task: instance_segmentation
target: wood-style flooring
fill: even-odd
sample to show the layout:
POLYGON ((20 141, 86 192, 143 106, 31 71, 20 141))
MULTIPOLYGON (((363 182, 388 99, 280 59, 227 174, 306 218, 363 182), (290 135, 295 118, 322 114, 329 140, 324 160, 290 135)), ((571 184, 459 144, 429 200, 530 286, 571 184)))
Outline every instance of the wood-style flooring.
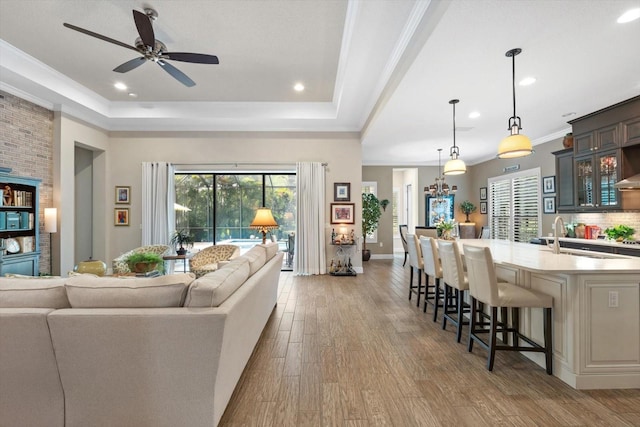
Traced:
POLYGON ((510 352, 498 352, 494 372, 485 370, 486 352, 476 345, 472 354, 466 351, 466 325, 462 344, 456 343, 453 326, 442 331, 440 321, 433 323, 431 305, 426 316, 415 304, 415 296, 408 300, 408 265, 403 268, 400 257, 393 260, 373 260, 365 263, 365 273, 356 277, 311 276, 298 277, 287 271, 281 274, 278 303, 247 366, 221 421, 220 426, 597 426, 640 426, 640 390, 577 391, 565 384, 519 354, 510 352))

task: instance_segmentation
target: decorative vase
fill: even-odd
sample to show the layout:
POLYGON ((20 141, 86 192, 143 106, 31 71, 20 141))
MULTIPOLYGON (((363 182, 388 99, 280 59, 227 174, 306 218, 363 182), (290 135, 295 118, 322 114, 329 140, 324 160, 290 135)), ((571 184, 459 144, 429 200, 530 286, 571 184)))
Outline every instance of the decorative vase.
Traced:
POLYGON ((364 249, 362 253, 362 260, 365 261, 369 261, 371 257, 371 251, 368 249, 364 249))
POLYGON ((91 259, 80 262, 74 267, 74 271, 78 273, 85 274, 85 273, 94 274, 98 276, 103 276, 106 272, 107 266, 103 261, 99 260, 94 260, 91 259))
POLYGON ((181 255, 186 255, 187 251, 188 250, 183 247, 180 247, 180 248, 176 250, 177 255, 183 256, 181 255))
POLYGON ((139 274, 146 273, 152 271, 156 269, 157 263, 150 263, 140 262, 134 264, 134 272, 137 273, 141 273, 139 274))
POLYGON ((573 137, 572 133, 567 133, 569 134, 566 134, 563 140, 563 144, 564 148, 572 148, 573 146, 573 137))

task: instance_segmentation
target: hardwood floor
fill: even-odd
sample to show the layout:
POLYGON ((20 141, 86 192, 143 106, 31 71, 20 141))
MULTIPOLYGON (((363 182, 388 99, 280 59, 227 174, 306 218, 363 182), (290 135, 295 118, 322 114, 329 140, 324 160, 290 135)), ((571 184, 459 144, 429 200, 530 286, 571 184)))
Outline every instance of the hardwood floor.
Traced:
POLYGON ((279 302, 247 366, 221 421, 220 426, 485 426, 640 426, 640 390, 576 391, 519 354, 499 351, 494 370, 491 374, 485 367, 487 353, 476 345, 472 354, 466 351, 466 326, 462 344, 455 343, 455 329, 450 326, 443 332, 440 321, 433 323, 431 306, 426 316, 415 304, 415 297, 408 301, 408 266, 403 269, 401 257, 393 260, 372 260, 365 264, 365 273, 356 277, 339 277, 327 276, 297 277, 288 271, 281 274, 279 302))

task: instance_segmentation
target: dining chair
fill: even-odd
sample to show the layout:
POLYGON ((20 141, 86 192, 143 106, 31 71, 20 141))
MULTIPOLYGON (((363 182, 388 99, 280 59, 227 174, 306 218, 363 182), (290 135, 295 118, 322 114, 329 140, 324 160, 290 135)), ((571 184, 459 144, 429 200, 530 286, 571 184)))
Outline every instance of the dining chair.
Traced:
POLYGON ((406 225, 399 225, 399 231, 403 248, 404 250, 404 255, 403 268, 405 265, 407 260, 408 252, 408 245, 407 240, 408 226, 406 225))
POLYGON ((419 308, 420 302, 420 295, 424 293, 422 290, 422 276, 424 265, 420 247, 417 241, 417 237, 413 234, 407 234, 407 244, 409 255, 410 270, 409 293, 409 300, 411 300, 412 294, 416 293, 417 299, 417 305, 419 308), (417 286, 413 286, 414 269, 417 270, 418 277, 417 286))
POLYGON ((451 322, 456 328, 456 341, 461 342, 462 326, 470 323, 464 319, 464 314, 469 312, 470 307, 464 302, 464 297, 469 288, 469 283, 457 242, 452 241, 438 240, 438 248, 442 265, 444 288, 444 304, 443 311, 442 330, 446 329, 447 321, 451 322), (456 317, 452 317, 455 313, 456 317))
POLYGON ((553 298, 543 293, 506 282, 498 282, 491 252, 488 247, 477 247, 464 244, 463 250, 467 268, 471 301, 470 326, 468 348, 471 353, 474 341, 488 351, 487 364, 487 369, 492 372, 494 364, 496 351, 500 350, 509 351, 520 351, 541 352, 545 354, 546 373, 551 375, 553 371, 552 332, 552 316, 553 298), (543 317, 544 345, 539 344, 523 334, 519 330, 519 308, 543 308, 543 317), (478 301, 489 306, 489 329, 476 325, 477 307, 478 301), (504 317, 499 321, 497 308, 512 308, 512 325, 508 326, 508 320, 504 317), (512 342, 510 346, 503 337, 503 344, 497 345, 497 331, 512 333, 512 342), (489 333, 488 343, 479 336, 483 333, 489 333), (519 345, 520 338, 528 344, 527 348, 519 345))
POLYGON ((444 307, 444 301, 440 301, 440 280, 442 277, 442 268, 436 239, 422 236, 419 241, 424 262, 424 270, 426 278, 425 295, 423 312, 427 313, 427 304, 430 303, 434 306, 433 322, 437 321, 438 307, 444 307), (430 285, 430 277, 433 278, 433 285, 430 285))

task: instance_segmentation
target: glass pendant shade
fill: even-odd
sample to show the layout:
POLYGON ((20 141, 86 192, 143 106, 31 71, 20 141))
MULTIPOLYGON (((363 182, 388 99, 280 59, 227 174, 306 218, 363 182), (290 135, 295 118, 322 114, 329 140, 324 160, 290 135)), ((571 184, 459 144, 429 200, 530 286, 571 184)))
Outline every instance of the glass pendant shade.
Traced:
POLYGON ((447 161, 444 167, 444 175, 458 175, 466 173, 466 166, 464 162, 460 159, 458 158, 447 161))
POLYGON ((505 138, 500 142, 498 150, 498 157, 504 159, 515 158, 529 155, 533 153, 532 145, 530 139, 524 135, 516 133, 505 138))

